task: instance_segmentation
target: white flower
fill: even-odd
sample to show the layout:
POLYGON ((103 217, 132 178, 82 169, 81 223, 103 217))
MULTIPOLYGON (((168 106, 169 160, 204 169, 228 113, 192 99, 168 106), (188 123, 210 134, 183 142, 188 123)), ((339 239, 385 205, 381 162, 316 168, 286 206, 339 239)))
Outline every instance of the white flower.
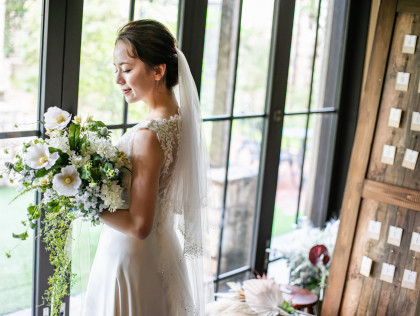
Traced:
POLYGON ((70 148, 68 138, 66 133, 65 132, 63 136, 58 130, 51 130, 48 134, 50 138, 51 139, 47 140, 50 146, 51 147, 59 149, 65 153, 69 153, 70 152, 70 148))
POLYGON ((45 128, 48 129, 58 129, 60 130, 66 127, 69 122, 70 122, 71 116, 68 112, 60 109, 61 108, 55 107, 50 107, 44 115, 45 123, 45 128))
POLYGON ((245 295, 246 302, 252 310, 261 316, 276 316, 282 313, 281 307, 284 300, 279 286, 273 280, 267 279, 265 280, 254 279, 250 280, 244 281, 243 287, 245 295))
MULTIPOLYGON (((104 202, 105 205, 103 205, 102 209, 106 207, 110 207, 110 211, 114 211, 120 206, 121 206, 124 201, 121 197, 122 195, 123 189, 119 184, 118 186, 117 181, 112 181, 111 185, 103 184, 101 188, 101 197, 104 202)), ((101 210, 101 205, 100 208, 101 210)))
POLYGON ((81 167, 87 164, 91 157, 90 155, 87 155, 83 157, 78 155, 73 152, 70 156, 70 158, 69 159, 71 164, 77 168, 81 167))
POLYGON ((61 169, 61 173, 54 175, 53 182, 53 189, 56 190, 59 195, 72 196, 76 195, 81 184, 81 180, 78 173, 76 168, 72 164, 61 169))
POLYGON ((40 169, 45 167, 47 170, 51 168, 59 157, 59 153, 55 152, 51 154, 50 153, 46 144, 37 143, 30 148, 24 158, 26 164, 30 167, 34 169, 40 169))

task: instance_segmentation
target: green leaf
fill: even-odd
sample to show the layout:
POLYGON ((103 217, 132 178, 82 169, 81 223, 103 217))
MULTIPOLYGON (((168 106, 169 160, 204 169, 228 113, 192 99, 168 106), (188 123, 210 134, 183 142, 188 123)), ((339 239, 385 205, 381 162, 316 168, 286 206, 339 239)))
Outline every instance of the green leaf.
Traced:
POLYGON ((76 151, 78 151, 79 153, 80 147, 80 125, 76 125, 77 127, 75 131, 75 145, 76 151))
POLYGON ((108 162, 104 165, 104 169, 106 170, 110 170, 114 168, 113 164, 109 162, 108 162))
POLYGON ((69 145, 71 150, 75 150, 77 149, 76 144, 77 146, 77 139, 79 138, 80 132, 80 125, 71 124, 69 127, 68 140, 69 138, 69 145))
POLYGON ((24 240, 26 240, 29 236, 26 230, 24 233, 18 234, 14 234, 14 233, 12 234, 13 238, 24 240))
POLYGON ((93 154, 92 156, 92 160, 95 161, 99 161, 103 158, 98 154, 93 154))
POLYGON ((11 258, 10 250, 9 252, 5 252, 5 254, 7 258, 11 258))
POLYGON ((86 135, 84 135, 80 140, 80 152, 81 152, 85 151, 89 144, 88 140, 87 139, 86 135))
POLYGON ((91 175, 90 171, 84 168, 81 168, 81 173, 80 178, 84 180, 86 180, 90 179, 90 175, 91 175))
POLYGON ((35 174, 35 177, 38 178, 43 177, 48 174, 49 171, 44 168, 41 168, 43 169, 39 169, 35 174))
POLYGON ((106 126, 103 122, 99 121, 91 121, 89 124, 88 130, 89 129, 91 131, 97 131, 101 128, 106 126))
POLYGON ((37 222, 35 221, 30 221, 29 224, 30 228, 35 229, 37 226, 37 222))
POLYGON ((61 154, 62 152, 63 151, 57 148, 51 147, 48 148, 48 149, 50 153, 52 153, 57 152, 61 154))
POLYGON ((27 209, 28 212, 32 217, 34 213, 35 212, 37 207, 31 204, 27 209))

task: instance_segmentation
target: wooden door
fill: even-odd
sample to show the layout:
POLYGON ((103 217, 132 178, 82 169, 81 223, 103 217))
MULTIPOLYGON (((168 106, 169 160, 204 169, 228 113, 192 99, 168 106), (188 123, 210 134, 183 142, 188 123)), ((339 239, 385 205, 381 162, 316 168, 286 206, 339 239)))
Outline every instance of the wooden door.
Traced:
POLYGON ((420 0, 382 0, 381 2, 366 82, 363 90, 358 123, 341 214, 341 222, 321 315, 420 315, 419 291, 420 287, 420 253, 409 249, 413 232, 420 234, 420 161, 415 165, 414 170, 402 166, 405 154, 407 149, 420 152, 420 132, 412 129, 413 112, 420 112, 420 0), (388 236, 391 225, 403 229, 400 246, 388 244, 388 236), (414 289, 409 289, 402 286, 403 275, 405 270, 417 272, 418 276, 414 289), (403 53, 403 45, 406 35, 417 35, 415 53, 403 53), (383 263, 394 265, 395 272, 391 283, 380 279, 383 263), (374 261, 369 278, 360 274, 361 263, 364 255, 374 261), (393 164, 385 164, 382 158, 385 145, 393 146, 396 150, 393 164), (368 233, 368 227, 371 220, 381 223, 379 240, 372 239, 368 233), (401 117, 399 127, 388 126, 391 108, 401 110, 401 117), (405 77, 399 73, 410 73, 406 92, 403 85, 396 85, 398 76, 405 77))

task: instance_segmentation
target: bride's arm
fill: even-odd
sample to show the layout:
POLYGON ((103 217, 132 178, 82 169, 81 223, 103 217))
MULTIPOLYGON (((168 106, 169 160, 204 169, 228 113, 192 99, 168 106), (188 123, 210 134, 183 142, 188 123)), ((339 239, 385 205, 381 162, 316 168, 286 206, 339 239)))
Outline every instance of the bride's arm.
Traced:
POLYGON ((156 204, 157 200, 160 170, 164 159, 163 153, 156 135, 153 131, 144 129, 137 132, 133 139, 132 158, 132 169, 131 196, 129 210, 118 210, 112 213, 108 211, 102 212, 99 219, 106 224, 114 228, 131 236, 141 239, 145 239, 150 233, 153 223, 156 204))

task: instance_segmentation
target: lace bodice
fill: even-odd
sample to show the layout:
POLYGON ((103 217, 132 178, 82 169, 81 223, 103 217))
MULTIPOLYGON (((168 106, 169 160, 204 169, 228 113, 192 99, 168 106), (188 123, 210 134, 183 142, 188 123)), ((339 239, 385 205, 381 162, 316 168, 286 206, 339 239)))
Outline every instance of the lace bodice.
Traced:
MULTIPOLYGON (((164 201, 166 200, 166 193, 170 185, 170 181, 173 169, 178 153, 180 145, 181 129, 181 118, 178 114, 166 119, 155 119, 143 121, 135 126, 121 137, 117 144, 117 147, 126 154, 130 160, 132 156, 133 140, 136 132, 137 132, 141 129, 148 129, 153 131, 156 133, 164 155, 164 159, 159 178, 158 206, 164 201)), ((123 193, 124 205, 120 208, 124 209, 128 209, 130 200, 131 182, 131 173, 127 171, 124 171, 123 183, 125 188, 123 193)))

